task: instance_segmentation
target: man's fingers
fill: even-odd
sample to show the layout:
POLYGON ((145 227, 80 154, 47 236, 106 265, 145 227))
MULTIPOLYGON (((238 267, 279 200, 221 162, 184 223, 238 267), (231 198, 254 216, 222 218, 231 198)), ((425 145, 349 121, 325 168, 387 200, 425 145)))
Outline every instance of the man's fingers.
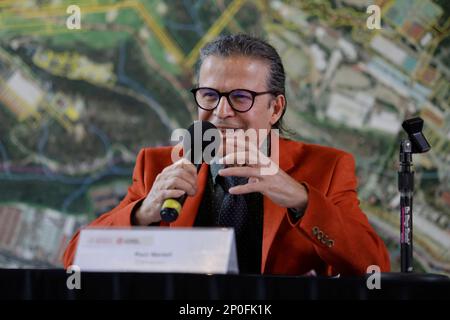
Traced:
POLYGON ((192 186, 195 190, 197 187, 197 175, 196 171, 195 173, 188 172, 185 170, 181 168, 177 168, 172 172, 170 176, 167 177, 167 179, 175 178, 179 178, 182 179, 192 185, 192 186))
POLYGON ((232 153, 228 154, 222 158, 218 160, 218 163, 221 164, 245 164, 246 162, 247 156, 246 152, 238 152, 236 153, 232 153))
POLYGON ((188 172, 192 174, 196 174, 197 173, 197 169, 195 165, 193 164, 188 160, 184 158, 181 158, 181 159, 176 162, 175 162, 173 166, 176 168, 179 168, 188 172))
POLYGON ((239 164, 262 165, 267 165, 270 163, 270 159, 264 153, 260 151, 258 144, 258 139, 263 138, 259 137, 251 137, 245 134, 235 133, 225 139, 224 145, 222 145, 217 156, 218 160, 215 160, 219 163, 223 163, 223 158, 229 156, 225 161, 225 164, 239 164), (239 158, 232 158, 236 156, 230 156, 232 154, 240 154, 239 158), (244 153, 247 156, 243 157, 244 153))
POLYGON ((244 138, 240 138, 239 136, 236 137, 231 139, 227 139, 226 142, 226 151, 227 153, 237 151, 245 151, 254 152, 258 151, 258 147, 250 140, 244 138))
POLYGON ((193 196, 196 192, 196 188, 194 187, 189 183, 183 179, 179 177, 173 177, 165 182, 165 190, 176 189, 182 190, 186 192, 189 196, 193 196))
POLYGON ((239 164, 243 164, 256 166, 259 165, 258 154, 257 154, 250 152, 237 152, 235 153, 231 153, 217 160, 217 163, 222 164, 228 165, 239 164))
POLYGON ((252 177, 254 176, 250 177, 249 178, 248 183, 256 183, 260 182, 260 179, 256 177, 252 177))
POLYGON ((224 176, 229 176, 248 177, 261 177, 259 168, 255 168, 246 166, 242 167, 231 167, 219 170, 219 175, 224 176))
POLYGON ((240 152, 244 151, 255 152, 258 150, 257 143, 254 138, 250 138, 244 134, 235 133, 229 136, 226 136, 225 143, 221 145, 221 149, 220 152, 224 155, 234 152, 240 152))
POLYGON ((180 197, 186 193, 182 190, 177 190, 171 189, 173 190, 165 190, 161 192, 161 198, 163 202, 166 199, 175 199, 180 197))
POLYGON ((246 194, 256 192, 262 192, 262 187, 261 183, 248 183, 246 184, 233 187, 232 187, 228 190, 230 194, 238 195, 241 194, 246 194))

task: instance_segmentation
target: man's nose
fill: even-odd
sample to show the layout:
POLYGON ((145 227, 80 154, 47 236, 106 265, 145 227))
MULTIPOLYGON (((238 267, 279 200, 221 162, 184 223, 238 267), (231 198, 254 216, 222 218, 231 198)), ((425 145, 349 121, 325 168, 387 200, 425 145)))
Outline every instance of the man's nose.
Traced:
POLYGON ((219 118, 225 118, 230 117, 235 115, 235 113, 233 109, 231 107, 229 103, 227 98, 224 96, 222 96, 219 101, 219 103, 217 107, 214 111, 214 115, 219 118))

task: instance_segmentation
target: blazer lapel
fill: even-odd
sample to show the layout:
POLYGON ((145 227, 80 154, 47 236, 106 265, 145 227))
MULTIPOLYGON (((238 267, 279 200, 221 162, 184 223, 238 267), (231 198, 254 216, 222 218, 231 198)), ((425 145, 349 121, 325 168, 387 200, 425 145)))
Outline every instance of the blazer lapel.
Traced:
POLYGON ((203 163, 200 169, 198 176, 198 189, 196 195, 192 197, 187 197, 179 216, 178 219, 171 223, 170 222, 170 227, 186 227, 193 226, 205 189, 208 175, 209 167, 207 164, 203 163))
MULTIPOLYGON (((263 234, 262 249, 261 270, 262 274, 264 271, 269 251, 275 237, 277 231, 287 211, 287 209, 272 202, 268 197, 264 196, 263 199, 264 209, 263 234)), ((277 135, 272 137, 272 141, 271 160, 278 164, 279 168, 287 173, 294 165, 291 152, 294 150, 287 150, 287 141, 277 135), (273 140, 278 138, 278 142, 273 140), (282 157, 279 157, 281 153, 282 157)))

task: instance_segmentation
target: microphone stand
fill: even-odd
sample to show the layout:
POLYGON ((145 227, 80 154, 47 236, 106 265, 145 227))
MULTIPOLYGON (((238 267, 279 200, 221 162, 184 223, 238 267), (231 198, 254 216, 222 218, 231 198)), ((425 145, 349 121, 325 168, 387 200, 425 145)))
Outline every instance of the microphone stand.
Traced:
POLYGON ((389 280, 407 279, 410 281, 419 281, 417 280, 437 282, 450 280, 447 276, 441 274, 423 273, 413 273, 413 205, 414 183, 414 173, 413 168, 412 155, 418 153, 424 153, 430 150, 431 147, 422 132, 423 126, 423 120, 419 117, 406 120, 401 125, 408 135, 408 139, 401 139, 399 157, 400 162, 398 174, 398 189, 400 193, 400 243, 401 265, 401 272, 382 273, 382 279, 389 280))
POLYGON ((414 172, 412 169, 412 145, 410 139, 403 139, 400 144, 400 168, 398 174, 398 189, 400 192, 400 239, 401 261, 401 272, 404 273, 413 271, 412 261, 413 259, 412 252, 413 254, 413 225, 412 221, 413 205, 414 179, 414 172))

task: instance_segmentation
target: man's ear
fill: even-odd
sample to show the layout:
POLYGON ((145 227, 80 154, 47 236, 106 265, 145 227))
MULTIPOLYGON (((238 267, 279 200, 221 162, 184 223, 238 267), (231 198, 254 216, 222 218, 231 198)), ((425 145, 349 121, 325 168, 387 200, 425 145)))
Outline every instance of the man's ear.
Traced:
POLYGON ((270 124, 273 125, 280 119, 284 112, 286 105, 286 99, 284 95, 281 94, 271 101, 272 113, 270 121, 270 124))

